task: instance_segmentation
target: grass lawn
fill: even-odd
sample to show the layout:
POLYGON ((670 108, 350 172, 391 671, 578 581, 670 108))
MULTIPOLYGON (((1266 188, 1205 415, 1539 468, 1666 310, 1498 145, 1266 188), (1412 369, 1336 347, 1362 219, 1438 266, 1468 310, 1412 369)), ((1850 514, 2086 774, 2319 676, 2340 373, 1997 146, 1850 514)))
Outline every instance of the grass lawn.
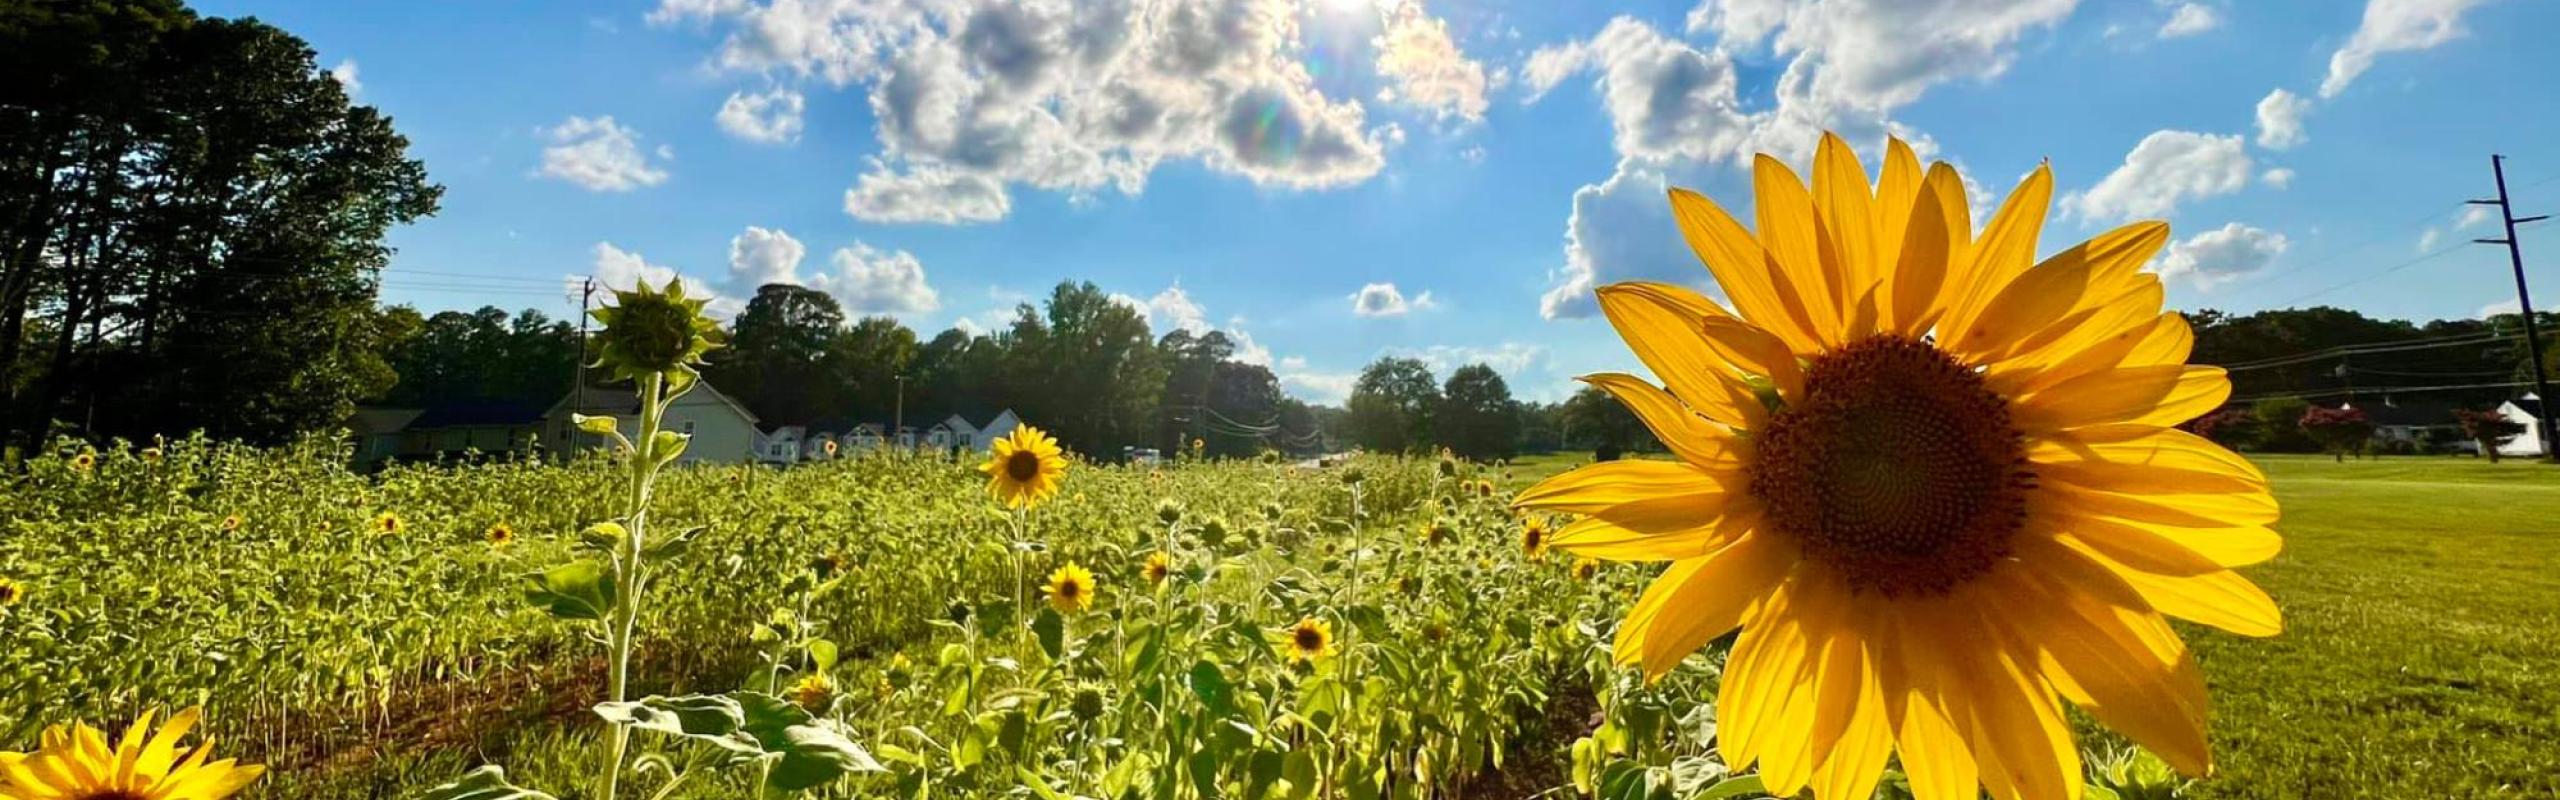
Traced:
MULTIPOLYGON (((2198 651, 2216 704, 2212 732, 2219 773, 2197 787, 2196 796, 2217 798, 2560 797, 2560 468, 2521 461, 2498 463, 2448 457, 2398 457, 2335 463, 2323 457, 2261 456, 2285 510, 2286 551, 2277 560, 2245 571, 2285 608, 2287 631, 2261 641, 2185 625, 2187 639, 2198 651)), ((1523 458, 1513 470, 1520 484, 1589 461, 1585 453, 1523 458)))

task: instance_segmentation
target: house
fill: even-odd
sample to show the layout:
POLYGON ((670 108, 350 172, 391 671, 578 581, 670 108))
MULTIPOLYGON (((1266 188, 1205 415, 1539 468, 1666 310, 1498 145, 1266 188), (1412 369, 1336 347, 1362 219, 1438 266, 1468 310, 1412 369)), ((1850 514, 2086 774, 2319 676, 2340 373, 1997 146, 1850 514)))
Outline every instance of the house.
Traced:
POLYGON ((2525 430, 2499 449, 2499 455, 2537 457, 2543 455, 2545 437, 2550 433, 2543 430, 2540 418, 2543 412, 2543 400, 2531 392, 2521 397, 2501 404, 2496 411, 2509 420, 2525 426, 2525 430))
POLYGON ((810 436, 807 426, 793 425, 780 425, 762 430, 762 437, 757 456, 759 461, 776 464, 792 464, 805 459, 804 443, 810 436))
POLYGON ((2447 403, 2420 401, 2398 401, 2386 394, 2381 403, 2361 404, 2350 402, 2342 407, 2361 410, 2373 427, 2373 442, 2386 452, 2405 452, 2422 451, 2453 452, 2465 450, 2460 427, 2453 415, 2456 406, 2447 403))
POLYGON ((977 451, 984 451, 990 449, 996 440, 1010 436, 1014 430, 1021 426, 1021 420, 1015 412, 1009 408, 1003 410, 983 426, 977 428, 975 438, 970 448, 977 451))
POLYGON ((539 445, 543 414, 538 404, 501 400, 466 400, 440 404, 421 409, 360 408, 345 424, 355 442, 354 463, 366 469, 391 460, 430 460, 460 458, 465 456, 530 451, 539 445))
MULTIPOLYGON (((705 381, 696 383, 691 390, 676 399, 661 418, 662 429, 685 434, 693 438, 680 460, 688 462, 738 462, 763 459, 770 447, 755 415, 705 381)), ((573 414, 615 416, 625 437, 637 436, 639 399, 631 389, 589 386, 582 393, 573 391, 540 416, 545 445, 562 452, 612 445, 605 437, 579 431, 572 421, 573 414)))
POLYGON ((924 447, 935 450, 944 451, 960 450, 968 447, 976 441, 976 427, 960 416, 955 414, 923 430, 924 447))

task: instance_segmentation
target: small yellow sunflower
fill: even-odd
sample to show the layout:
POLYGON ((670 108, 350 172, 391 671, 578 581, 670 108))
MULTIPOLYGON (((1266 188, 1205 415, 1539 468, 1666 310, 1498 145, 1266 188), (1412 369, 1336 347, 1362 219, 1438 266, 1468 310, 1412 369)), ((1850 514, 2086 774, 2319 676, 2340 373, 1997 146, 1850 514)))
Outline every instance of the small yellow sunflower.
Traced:
POLYGON ((1576 581, 1588 581, 1596 575, 1599 563, 1596 559, 1586 556, 1577 559, 1572 566, 1571 575, 1576 581))
POLYGON ((1145 559, 1142 566, 1142 575, 1152 585, 1160 585, 1170 576, 1170 556, 1162 551, 1153 551, 1145 559))
POLYGON ((1044 589, 1046 596, 1053 607, 1063 613, 1075 613, 1090 609, 1098 592, 1093 573, 1071 562, 1052 573, 1044 589))
POLYGON ((1306 662, 1333 655, 1335 648, 1335 641, 1331 624, 1325 620, 1313 617, 1305 617, 1290 628, 1287 634, 1286 651, 1292 662, 1306 662))
POLYGON ((1678 226, 1734 308, 1668 283, 1623 283, 1599 289, 1598 306, 1661 383, 1610 373, 1584 378, 1624 402, 1679 458, 1598 463, 1542 481, 1513 500, 1519 509, 1584 515, 1552 536, 1555 547, 1602 559, 1670 562, 1619 626, 1613 654, 1656 678, 1708 642, 1739 627, 1718 687, 1719 747, 1735 770, 1756 764, 1771 794, 1789 797, 1810 786, 1820 800, 1869 797, 1889 758, 1897 757, 1918 800, 1971 800, 1983 785, 2000 798, 2078 798, 2083 770, 2064 699, 2192 776, 2210 772, 2204 680, 2168 616, 2255 637, 2277 634, 2282 618, 2271 598, 2233 570, 2278 553, 2277 506, 2262 473, 2247 460, 2173 426, 2222 406, 2231 389, 2223 369, 2185 365, 2194 339, 2182 316, 2162 311, 2162 281, 2144 268, 2169 237, 2164 223, 2135 222, 2035 262, 2053 178, 2039 165, 1976 234, 1961 177, 1943 162, 1923 172, 1908 145, 1892 140, 1874 185, 1845 142, 1827 133, 1818 144, 1811 190, 1775 158, 1757 159, 1753 231, 1695 192, 1671 191, 1678 226))
POLYGON ((405 521, 394 512, 385 510, 373 517, 368 527, 372 532, 382 535, 394 535, 405 531, 405 521))
POLYGON ((227 532, 239 531, 245 523, 245 519, 239 514, 228 514, 220 521, 220 530, 227 532))
POLYGON ((1547 551, 1551 543, 1549 523, 1544 515, 1532 514, 1524 518, 1521 539, 1523 554, 1530 559, 1542 557, 1547 551))
POLYGON ((1451 526, 1445 518, 1436 518, 1423 527, 1421 538, 1427 546, 1438 546, 1446 542, 1452 536, 1451 526))
POLYGON ((837 442, 830 440, 822 443, 822 449, 825 456, 831 459, 837 455, 839 450, 839 446, 837 442))
POLYGON ((1067 463, 1055 439, 1037 428, 1021 424, 1005 437, 993 441, 987 461, 980 466, 980 471, 989 475, 989 490, 1007 507, 1020 509, 1035 506, 1053 497, 1059 490, 1067 463))
POLYGON ((830 709, 836 696, 836 683, 823 673, 809 673, 796 682, 789 691, 792 702, 813 714, 824 714, 830 709))
POLYGON ((19 603, 26 595, 28 590, 25 585, 5 576, 0 576, 0 609, 19 603))
POLYGON ((508 523, 501 521, 492 524, 484 532, 484 536, 491 545, 502 547, 511 543, 517 538, 516 534, 508 523))
POLYGON ((209 738, 181 753, 178 741, 200 720, 200 710, 191 708, 173 715, 155 734, 150 726, 154 715, 146 711, 112 748, 102 732, 82 724, 47 727, 42 736, 40 749, 30 753, 0 752, 0 800, 223 800, 259 778, 265 768, 224 759, 208 763, 212 742, 209 738))
POLYGON ((92 471, 97 463, 97 455, 91 451, 82 451, 71 458, 69 463, 73 470, 84 473, 92 471))

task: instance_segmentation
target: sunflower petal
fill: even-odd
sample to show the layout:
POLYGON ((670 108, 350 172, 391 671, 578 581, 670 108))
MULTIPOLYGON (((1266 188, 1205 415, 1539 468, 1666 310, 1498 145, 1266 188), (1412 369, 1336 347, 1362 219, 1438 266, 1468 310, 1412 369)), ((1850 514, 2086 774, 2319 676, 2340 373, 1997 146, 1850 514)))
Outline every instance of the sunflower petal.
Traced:
POLYGON ((2114 369, 2087 374, 2019 398, 2013 406, 2014 419, 2022 431, 2034 435, 2072 428, 2128 422, 2164 427, 2194 419, 2220 406, 2230 393, 2230 383, 2220 367, 2163 365, 2114 369))
POLYGON ((1891 732, 1884 712, 1885 698, 1877 664, 1875 613, 1860 612, 1843 619, 1850 628, 1834 638, 1821 673, 1815 739, 1819 760, 1811 781, 1817 800, 1865 800, 1872 797, 1891 749, 1891 732))
MULTIPOLYGON (((1975 653, 1978 670, 1971 677, 1973 749, 1982 758, 1983 776, 1995 795, 2008 800, 2052 798, 2077 799, 2082 790, 2080 756, 2053 690, 2034 673, 2034 654, 2012 642, 2016 634, 1989 620, 1979 621, 1985 635, 1972 641, 2000 643, 1996 650, 1975 653)), ((2015 599, 2001 600, 2004 606, 2015 599)))
POLYGON ((1990 300, 1965 328, 1948 332, 1947 345, 1952 352, 1989 360, 2021 349, 2042 332, 2074 314, 2100 307, 2131 287, 2123 280, 2151 257, 2167 239, 2168 227, 2165 223, 2147 222, 2125 226, 2058 253, 2019 275, 1990 300))
POLYGON ((1810 194, 1792 169, 1763 153, 1754 160, 1756 231, 1773 267, 1772 286, 1803 309, 1814 338, 1827 345, 1841 344, 1845 319, 1839 286, 1845 279, 1833 273, 1837 261, 1823 258, 1823 237, 1810 194))
POLYGON ((1708 642, 1740 625, 1748 608, 1765 597, 1790 569, 1795 554, 1779 537, 1747 532, 1730 544, 1707 555, 1675 562, 1640 597, 1613 643, 1613 657, 1621 664, 1639 665, 1649 681, 1658 679, 1708 642))
POLYGON ((1843 309, 1854 308, 1854 301, 1867 293, 1883 270, 1878 263, 1873 188, 1855 153, 1841 137, 1826 131, 1819 140, 1814 161, 1813 195, 1828 252, 1835 265, 1830 271, 1837 279, 1832 288, 1843 309))
POLYGON ((1894 733, 1900 761, 1916 800, 1978 800, 1979 769, 1954 721, 1947 715, 1949 706, 1968 707, 1964 702, 1947 703, 1938 699, 1945 693, 1956 690, 1942 674, 1932 647, 1904 647, 1902 657, 1913 677, 1913 686, 1896 700, 1901 710, 1894 733))
POLYGON ((1708 318, 1701 321, 1699 330, 1710 348, 1730 364, 1743 371, 1769 379, 1783 398, 1796 402, 1803 397, 1803 372, 1794 355, 1779 338, 1757 327, 1732 319, 1708 318))
POLYGON ((1783 716, 1787 699, 1804 670, 1807 655, 1804 632, 1793 616, 1793 589, 1783 581, 1744 614, 1745 625, 1728 654, 1718 686, 1717 712, 1719 717, 1718 747, 1728 767, 1739 771, 1758 760, 1765 727, 1783 716))
POLYGON ((1964 284, 1950 287, 1950 302, 1946 315, 1939 320, 1939 329, 1946 331, 1964 331, 1972 327, 1987 305, 2015 279, 2032 265, 2038 236, 2050 204, 2052 181, 2049 166, 2041 164, 2017 185, 1983 230, 1982 235, 1970 251, 1969 269, 1964 284))
MULTIPOLYGON (((2106 604, 2081 587, 2119 582, 2116 577, 2065 552, 2047 552, 2029 557, 2037 570, 2014 570, 2015 591, 2021 596, 2041 598, 2015 607, 2013 621, 2027 638, 2036 643, 2041 672, 2063 696, 2187 774, 2201 777, 2212 769, 2206 736, 2207 700, 2205 683, 2192 655, 2160 616, 2147 607, 2106 604)), ((2027 551, 2062 550, 2046 543, 2027 551)))
POLYGON ((1699 416, 1663 390, 1634 376, 1612 373, 1583 376, 1583 381, 1608 392, 1639 417, 1664 445, 1690 464, 1711 472, 1729 471, 1738 463, 1742 443, 1718 426, 1699 416))
POLYGON ((1633 282, 1609 285, 1598 290, 1598 302, 1608 319, 1645 365, 1668 386, 1671 393, 1709 419, 1750 430, 1761 427, 1768 413, 1747 384, 1704 342, 1701 330, 1708 319, 1740 325, 1706 299, 1686 289, 1659 283, 1633 282))
POLYGON ((1768 255, 1751 233, 1713 201, 1694 192, 1676 188, 1669 191, 1671 205, 1685 241, 1713 275, 1742 317, 1787 342, 1791 349, 1799 353, 1818 353, 1823 343, 1811 334, 1809 322, 1791 311, 1780 299, 1768 268, 1768 255))
POLYGON ((1961 176, 1950 166, 1942 162, 1932 165, 1923 182, 1904 233, 1892 283, 1893 329, 1907 336, 1917 337, 1935 326, 1948 305, 1958 300, 1970 283, 1971 220, 1961 176))
POLYGON ((1710 554, 1756 526, 1757 512, 1735 513, 1719 498, 1667 498, 1622 504, 1564 526, 1550 535, 1546 544, 1585 557, 1618 561, 1659 561, 1688 559, 1710 554))
POLYGON ((1725 490, 1707 473, 1685 462, 1638 459, 1625 459, 1591 464, 1546 478, 1515 496, 1511 504, 1514 509, 1584 514, 1593 513, 1619 504, 1666 497, 1721 496, 1725 490))
POLYGON ((2071 537, 2056 537, 2055 541, 2117 575, 2158 612, 2246 636, 2271 637, 2282 631, 2282 615, 2273 600, 2246 578, 2228 570, 2192 575, 2169 576, 2152 573, 2122 563, 2071 537))

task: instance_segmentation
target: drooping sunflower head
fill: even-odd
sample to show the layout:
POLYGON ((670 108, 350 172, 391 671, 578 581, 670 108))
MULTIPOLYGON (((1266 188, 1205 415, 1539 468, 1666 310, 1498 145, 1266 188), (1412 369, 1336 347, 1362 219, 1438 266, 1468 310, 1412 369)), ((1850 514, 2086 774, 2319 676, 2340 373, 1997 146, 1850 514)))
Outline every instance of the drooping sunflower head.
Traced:
POLYGON ((58 725, 44 730, 40 749, 28 753, 0 752, 0 798, 83 800, 223 800, 262 776, 263 766, 237 764, 233 758, 210 761, 210 738, 182 751, 178 743, 200 721, 200 710, 191 708, 171 716, 162 728, 152 730, 153 713, 144 713, 112 747, 102 731, 77 723, 67 729, 58 725))
POLYGON ((1094 604, 1098 590, 1093 573, 1071 562, 1062 566, 1052 573, 1044 589, 1044 593, 1053 608, 1062 613, 1077 613, 1088 609, 1094 604))
POLYGON ((491 545, 502 547, 511 543, 517 538, 516 534, 508 523, 501 521, 491 524, 484 532, 484 536, 491 545))
POLYGON ((1033 426, 1019 424, 1007 436, 996 439, 989 449, 989 459, 978 468, 989 477, 989 491, 1008 508, 1024 509, 1035 506, 1053 497, 1060 488, 1067 463, 1062 451, 1053 437, 1033 426))
POLYGON ((722 334, 717 323, 704 313, 708 299, 689 299, 680 279, 670 279, 662 290, 654 289, 643 280, 631 291, 614 290, 615 304, 589 312, 605 328, 598 336, 598 366, 611 369, 616 378, 639 379, 653 374, 674 373, 687 380, 708 351, 720 346, 722 334))
POLYGON ((837 693, 836 683, 824 673, 811 672, 794 683, 790 691, 790 698, 794 704, 813 714, 825 714, 833 706, 837 693))
POLYGON ((1169 576, 1171 560, 1168 554, 1160 550, 1151 552, 1145 557, 1141 570, 1144 579, 1151 585, 1162 585, 1169 576))
POLYGON ((1889 757, 1898 757, 1919 800, 1971 799, 1986 784, 2002 797, 2077 797, 2082 766, 2061 701, 2067 699, 2190 775, 2207 773, 2204 682, 2168 616, 2258 637, 2282 627, 2274 602, 2233 570, 2275 556, 2277 508, 2262 473, 2242 457, 2173 427, 2223 405, 2230 388, 2222 369, 2185 364, 2194 339, 2182 316, 2163 312, 2161 280, 2143 269, 2169 237, 2165 224, 2137 222, 2036 260, 2053 178, 2039 165, 1977 230, 1961 176, 1943 162, 1923 170, 1910 147, 1893 140, 1873 181, 1843 140, 1826 134, 1815 148, 1810 188, 1777 158, 1756 160, 1750 228, 1696 192, 1672 191, 1673 216, 1731 307, 1671 283, 1621 283, 1599 289, 1598 306, 1654 377, 1606 374, 1584 378, 1630 408, 1678 458, 1597 463, 1541 482, 1512 501, 1522 511, 1580 515, 1548 542, 1589 558, 1670 562, 1619 626, 1614 656, 1657 678, 1706 643, 1740 627, 1719 683, 1719 747, 1736 770, 1756 764, 1772 794, 1867 797, 1889 757))
POLYGON ((11 578, 4 576, 0 576, 0 608, 5 608, 16 604, 23 600, 27 592, 25 585, 11 578))
POLYGON ((1315 617, 1304 617, 1286 632, 1285 650, 1293 662, 1307 662, 1332 655, 1335 648, 1334 631, 1329 621, 1315 617))
POLYGON ((393 535, 401 533, 405 530, 405 522, 397 513, 387 510, 379 513, 368 523, 368 529, 372 532, 379 535, 393 535))

